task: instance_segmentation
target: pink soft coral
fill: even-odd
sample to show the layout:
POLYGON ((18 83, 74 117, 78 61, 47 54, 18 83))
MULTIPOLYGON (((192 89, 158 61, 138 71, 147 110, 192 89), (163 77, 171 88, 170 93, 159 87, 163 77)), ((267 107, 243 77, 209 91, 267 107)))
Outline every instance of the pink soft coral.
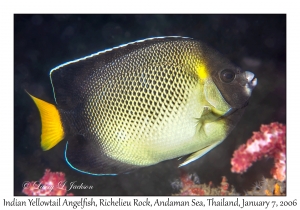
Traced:
MULTIPOLYGON (((65 174, 61 172, 50 172, 50 169, 46 169, 44 175, 40 180, 39 182, 35 181, 28 182, 24 183, 23 190, 22 192, 27 195, 40 196, 51 196, 56 195, 61 196, 66 194, 67 193, 67 189, 65 183, 66 183, 65 174)), ((73 195, 74 194, 70 193, 66 195, 69 195, 73 195)))
POLYGON ((231 160, 232 167, 231 170, 232 172, 241 173, 245 172, 252 164, 254 162, 264 157, 270 157, 274 158, 275 165, 271 172, 274 178, 280 181, 284 181, 286 178, 286 126, 282 124, 276 122, 269 125, 262 125, 259 132, 253 132, 253 136, 247 141, 247 143, 242 145, 235 151, 231 160))

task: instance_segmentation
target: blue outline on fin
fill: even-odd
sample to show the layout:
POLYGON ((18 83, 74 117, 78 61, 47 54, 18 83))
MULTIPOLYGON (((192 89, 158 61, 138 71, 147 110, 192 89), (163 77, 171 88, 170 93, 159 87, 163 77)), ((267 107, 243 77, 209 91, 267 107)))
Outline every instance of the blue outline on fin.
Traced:
POLYGON ((119 174, 99 174, 91 173, 84 171, 80 170, 76 168, 68 161, 67 156, 67 150, 68 142, 66 143, 65 154, 65 159, 68 165, 73 169, 77 171, 82 173, 91 175, 96 176, 115 176, 119 174))

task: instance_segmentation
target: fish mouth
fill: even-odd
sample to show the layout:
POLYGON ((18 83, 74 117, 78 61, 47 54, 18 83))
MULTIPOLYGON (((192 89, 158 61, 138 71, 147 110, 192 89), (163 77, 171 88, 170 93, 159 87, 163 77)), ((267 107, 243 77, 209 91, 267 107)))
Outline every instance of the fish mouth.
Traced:
POLYGON ((255 79, 255 76, 252 72, 246 71, 245 74, 247 81, 248 87, 252 89, 256 86, 258 81, 256 77, 255 79))

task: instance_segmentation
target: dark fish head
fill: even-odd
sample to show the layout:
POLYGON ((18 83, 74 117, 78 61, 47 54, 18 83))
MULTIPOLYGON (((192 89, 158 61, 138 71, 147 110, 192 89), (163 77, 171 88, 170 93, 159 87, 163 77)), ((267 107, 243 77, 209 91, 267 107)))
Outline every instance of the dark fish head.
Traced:
POLYGON ((248 104, 248 101, 251 95, 252 91, 257 84, 257 79, 253 73, 248 71, 245 71, 238 67, 234 65, 228 60, 217 52, 211 49, 204 48, 204 52, 206 59, 208 69, 210 70, 212 79, 217 87, 221 93, 225 101, 233 108, 237 109, 242 108, 248 104))

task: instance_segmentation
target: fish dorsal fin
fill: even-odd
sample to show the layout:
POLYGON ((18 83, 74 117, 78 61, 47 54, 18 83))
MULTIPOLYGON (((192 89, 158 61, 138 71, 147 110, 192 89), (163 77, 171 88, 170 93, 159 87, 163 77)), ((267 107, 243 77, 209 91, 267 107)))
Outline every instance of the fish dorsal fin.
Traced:
POLYGON ((183 37, 154 37, 156 38, 151 38, 133 42, 123 45, 95 53, 60 65, 50 71, 50 76, 54 94, 56 102, 59 108, 66 110, 74 108, 79 104, 84 101, 85 96, 84 94, 89 91, 89 80, 96 74, 99 79, 106 81, 114 75, 119 73, 118 68, 109 68, 109 66, 115 65, 117 61, 123 60, 127 62, 134 62, 135 60, 132 56, 128 56, 129 54, 162 42, 174 41, 191 40, 191 38, 183 37))
POLYGON ((179 167, 185 166, 186 165, 200 158, 210 151, 211 150, 222 142, 223 141, 219 141, 214 143, 213 144, 202 149, 190 155, 184 162, 179 165, 179 167))

